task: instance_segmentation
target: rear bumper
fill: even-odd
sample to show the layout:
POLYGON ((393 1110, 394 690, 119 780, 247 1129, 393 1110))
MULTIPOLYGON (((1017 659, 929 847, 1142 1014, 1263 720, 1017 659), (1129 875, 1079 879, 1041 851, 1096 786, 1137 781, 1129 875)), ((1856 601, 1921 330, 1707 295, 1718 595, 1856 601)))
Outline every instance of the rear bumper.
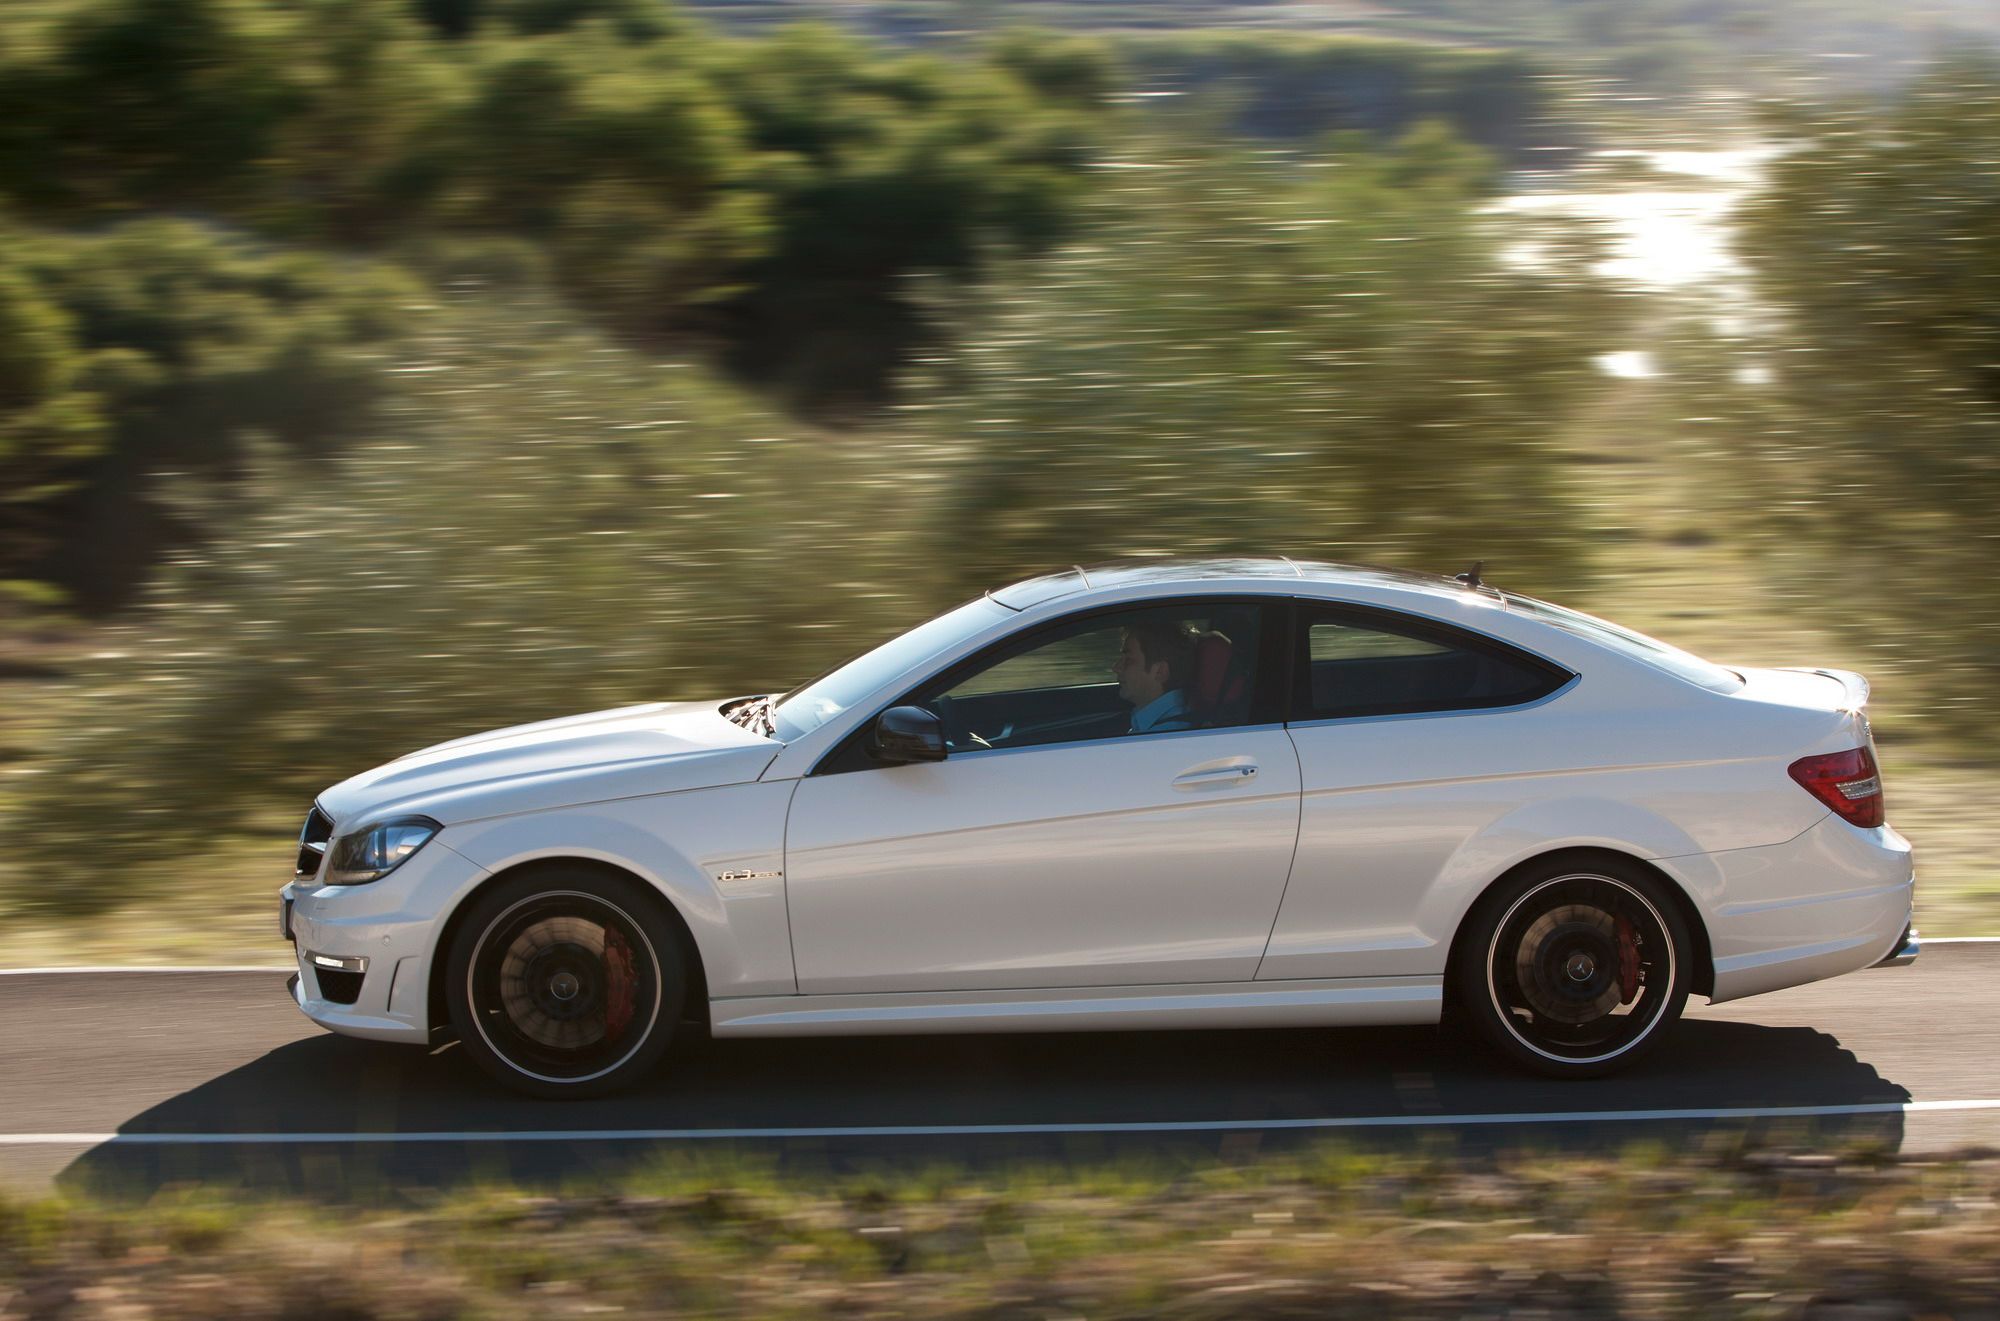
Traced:
POLYGON ((1906 929, 1896 948, 1888 956, 1871 966, 1878 968, 1908 966, 1916 961, 1921 951, 1920 938, 1912 925, 1906 929))
POLYGON ((1714 960, 1713 1002, 1721 1002, 1793 986, 1875 966, 1900 966, 1914 960, 1917 950, 1913 928, 1914 869, 1908 842, 1891 828, 1858 829, 1830 815, 1786 844, 1704 855, 1711 890, 1705 913, 1714 960))

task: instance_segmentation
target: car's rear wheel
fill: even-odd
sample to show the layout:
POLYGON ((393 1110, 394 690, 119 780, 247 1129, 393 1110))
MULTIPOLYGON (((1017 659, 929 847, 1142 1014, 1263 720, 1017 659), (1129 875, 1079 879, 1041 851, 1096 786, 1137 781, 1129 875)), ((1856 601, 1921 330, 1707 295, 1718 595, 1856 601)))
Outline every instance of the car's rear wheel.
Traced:
POLYGON ((522 1092, 546 1098, 596 1097, 626 1085, 650 1069, 667 1049, 682 1010, 686 966, 678 934, 660 898, 635 881, 582 869, 551 869, 511 877, 476 897, 454 939, 447 964, 447 997, 452 1021, 466 1054, 493 1077, 522 1092))
POLYGON ((1600 1076, 1626 1067, 1656 1045, 1682 1011, 1692 982, 1692 941, 1677 906, 1656 876, 1634 864, 1602 857, 1583 864, 1561 860, 1527 867, 1481 900, 1460 950, 1455 980, 1466 1015, 1490 1044, 1516 1063, 1549 1076, 1575 1078, 1600 1076))

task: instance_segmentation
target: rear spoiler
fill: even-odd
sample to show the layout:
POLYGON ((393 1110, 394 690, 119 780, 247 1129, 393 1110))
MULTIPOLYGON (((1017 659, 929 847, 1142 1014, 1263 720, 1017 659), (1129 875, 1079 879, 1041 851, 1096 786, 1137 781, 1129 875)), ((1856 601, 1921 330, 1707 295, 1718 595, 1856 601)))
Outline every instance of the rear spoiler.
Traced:
POLYGON ((1816 674, 1829 678, 1841 684, 1847 693, 1843 710, 1859 713, 1865 710, 1871 694, 1870 684, 1866 677, 1856 672, 1834 669, 1807 667, 1781 667, 1793 672, 1816 674))

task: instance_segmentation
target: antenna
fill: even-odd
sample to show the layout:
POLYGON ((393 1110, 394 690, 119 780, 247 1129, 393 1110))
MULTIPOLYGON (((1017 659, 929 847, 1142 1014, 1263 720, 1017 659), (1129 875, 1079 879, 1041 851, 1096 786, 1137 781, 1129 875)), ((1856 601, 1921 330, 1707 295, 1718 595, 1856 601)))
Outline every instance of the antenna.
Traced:
POLYGON ((1456 580, 1463 584, 1467 590, 1479 590, 1483 585, 1481 576, 1484 560, 1475 562, 1468 571, 1455 575, 1456 580))
POLYGON ((1082 578, 1085 588, 1089 589, 1091 586, 1087 573, 1081 565, 1073 563, 1072 568, 1082 578))

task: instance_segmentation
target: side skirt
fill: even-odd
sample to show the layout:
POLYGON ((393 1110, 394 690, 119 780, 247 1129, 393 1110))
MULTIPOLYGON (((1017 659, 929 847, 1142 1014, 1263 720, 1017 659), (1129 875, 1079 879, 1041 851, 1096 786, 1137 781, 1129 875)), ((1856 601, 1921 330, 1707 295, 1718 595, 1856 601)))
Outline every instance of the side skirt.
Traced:
POLYGON ((1418 1025, 1438 1022, 1442 1001, 1441 979, 1430 975, 1297 981, 1146 986, 721 998, 710 1002, 712 1036, 721 1037, 1075 1031, 1357 1025, 1418 1025))

